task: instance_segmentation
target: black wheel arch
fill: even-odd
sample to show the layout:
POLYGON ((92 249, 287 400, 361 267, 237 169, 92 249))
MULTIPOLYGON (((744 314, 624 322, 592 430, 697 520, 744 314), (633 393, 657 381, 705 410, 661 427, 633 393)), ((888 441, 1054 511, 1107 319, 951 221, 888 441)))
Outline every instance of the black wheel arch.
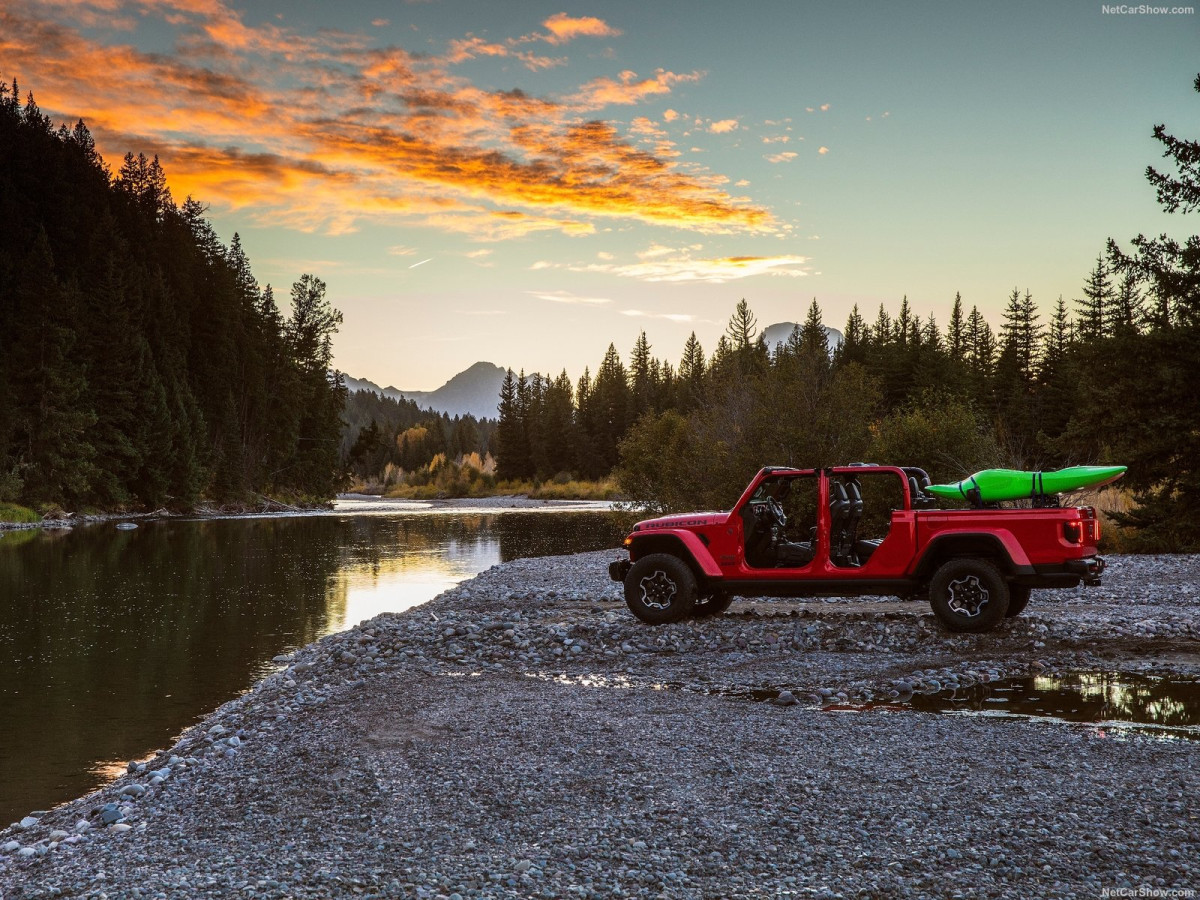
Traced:
POLYGON ((696 580, 698 589, 706 590, 712 587, 708 577, 687 547, 678 536, 669 534, 645 534, 635 536, 629 548, 630 561, 634 562, 647 555, 661 553, 676 556, 687 564, 696 580))
POLYGON ((1003 543, 996 535, 987 533, 958 533, 936 537, 930 542, 913 573, 915 577, 927 581, 941 565, 952 559, 969 558, 985 559, 993 562, 1004 576, 1009 577, 1026 574, 1013 561, 1003 543))

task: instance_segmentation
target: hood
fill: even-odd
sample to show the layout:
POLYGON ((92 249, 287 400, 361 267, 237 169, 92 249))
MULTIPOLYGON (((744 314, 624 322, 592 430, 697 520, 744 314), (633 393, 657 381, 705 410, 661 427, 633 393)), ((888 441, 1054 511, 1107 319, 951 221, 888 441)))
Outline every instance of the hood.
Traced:
POLYGON ((633 531, 642 531, 662 529, 680 528, 684 529, 722 524, 727 520, 729 513, 724 511, 708 511, 682 514, 676 514, 640 521, 634 527, 633 531))

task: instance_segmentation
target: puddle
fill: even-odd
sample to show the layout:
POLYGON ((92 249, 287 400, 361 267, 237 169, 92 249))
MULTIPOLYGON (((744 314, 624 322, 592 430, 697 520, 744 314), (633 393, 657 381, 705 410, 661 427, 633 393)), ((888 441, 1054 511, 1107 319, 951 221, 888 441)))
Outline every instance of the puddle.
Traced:
MULTIPOLYGON (((1200 740, 1200 679, 1177 677, 1162 677, 1104 672, 1084 672, 1052 677, 1042 676, 1009 679, 931 695, 916 695, 907 700, 875 703, 828 703, 821 708, 829 712, 914 711, 1006 718, 1036 719, 1093 726, 1106 734, 1135 733, 1200 740)), ((705 681, 690 682, 664 681, 633 675, 537 675, 530 673, 529 677, 582 686, 631 690, 678 690, 753 702, 772 702, 784 688, 769 689, 705 681)), ((791 692, 804 704, 811 691, 794 687, 791 692)))
POLYGON ((932 695, 916 695, 905 706, 920 711, 1003 717, 1037 718, 1099 726, 1115 731, 1125 730, 1200 739, 1200 680, 1178 677, 1162 677, 1102 672, 1084 672, 1052 677, 1039 676, 1010 679, 932 695))

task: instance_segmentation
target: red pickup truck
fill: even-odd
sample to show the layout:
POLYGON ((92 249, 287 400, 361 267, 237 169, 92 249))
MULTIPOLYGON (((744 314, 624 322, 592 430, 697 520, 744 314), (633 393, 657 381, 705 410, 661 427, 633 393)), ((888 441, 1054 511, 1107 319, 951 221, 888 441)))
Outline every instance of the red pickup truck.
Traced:
POLYGON ((1033 588, 1065 588, 1099 584, 1105 561, 1096 555, 1101 526, 1092 507, 1058 507, 1056 498, 1043 498, 1036 508, 1002 508, 978 504, 973 508, 938 508, 938 501, 922 492, 930 480, 923 470, 913 467, 856 464, 822 469, 767 467, 758 472, 731 511, 672 515, 638 522, 624 542, 630 556, 610 564, 610 578, 623 584, 627 605, 641 621, 656 625, 725 612, 734 596, 845 596, 868 595, 927 596, 934 612, 949 631, 988 631, 1025 608, 1033 588))

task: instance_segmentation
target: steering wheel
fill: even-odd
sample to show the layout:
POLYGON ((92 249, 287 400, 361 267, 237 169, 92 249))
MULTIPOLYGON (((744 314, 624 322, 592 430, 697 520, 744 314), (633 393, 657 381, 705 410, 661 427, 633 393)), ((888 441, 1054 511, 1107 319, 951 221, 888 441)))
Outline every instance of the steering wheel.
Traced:
POLYGON ((767 505, 776 522, 781 529, 787 526, 787 518, 781 505, 775 497, 768 498, 767 505))

